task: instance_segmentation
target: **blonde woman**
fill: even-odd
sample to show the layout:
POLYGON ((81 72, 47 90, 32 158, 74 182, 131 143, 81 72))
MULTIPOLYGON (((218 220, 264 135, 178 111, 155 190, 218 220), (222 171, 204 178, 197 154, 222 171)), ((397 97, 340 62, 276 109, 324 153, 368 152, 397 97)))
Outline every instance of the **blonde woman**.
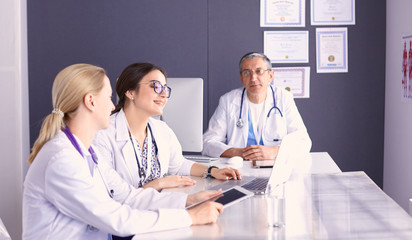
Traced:
POLYGON ((182 148, 175 134, 164 122, 150 117, 162 114, 168 99, 171 95, 171 90, 166 83, 166 72, 161 68, 151 63, 135 63, 128 66, 121 72, 116 84, 116 91, 119 97, 119 102, 111 118, 109 129, 100 131, 93 142, 106 159, 110 159, 110 165, 132 186, 145 188, 150 187, 158 190, 185 185, 192 185, 196 182, 187 176, 210 176, 221 180, 232 179, 240 179, 241 175, 238 170, 230 168, 220 169, 216 167, 199 164, 184 158, 182 154, 182 148))
POLYGON ((97 131, 109 126, 110 114, 114 107, 111 98, 112 91, 109 80, 102 68, 86 64, 76 64, 63 69, 56 77, 52 90, 53 110, 46 118, 28 160, 31 164, 24 183, 23 204, 23 239, 108 239, 109 233, 123 236, 146 232, 170 229, 214 222, 222 211, 222 205, 215 202, 207 202, 186 212, 185 207, 219 193, 219 191, 204 191, 190 196, 180 193, 159 193, 152 189, 135 189, 120 178, 118 174, 98 159, 99 153, 94 151, 91 145, 97 131))

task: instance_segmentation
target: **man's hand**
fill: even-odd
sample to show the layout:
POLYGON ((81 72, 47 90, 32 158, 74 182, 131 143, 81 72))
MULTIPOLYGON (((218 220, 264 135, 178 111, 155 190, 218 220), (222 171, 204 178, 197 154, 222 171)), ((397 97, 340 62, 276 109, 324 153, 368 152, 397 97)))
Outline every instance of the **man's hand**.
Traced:
POLYGON ((278 153, 279 147, 279 146, 270 147, 266 146, 258 145, 252 145, 245 147, 243 150, 242 157, 247 160, 264 160, 275 159, 278 153))

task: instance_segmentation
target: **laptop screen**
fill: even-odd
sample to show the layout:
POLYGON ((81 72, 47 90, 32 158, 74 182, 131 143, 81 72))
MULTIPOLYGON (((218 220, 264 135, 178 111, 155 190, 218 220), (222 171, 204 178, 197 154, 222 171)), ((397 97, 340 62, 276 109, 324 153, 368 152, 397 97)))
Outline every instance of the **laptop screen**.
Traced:
POLYGON ((287 181, 292 173, 294 163, 292 157, 294 151, 296 151, 296 141, 297 135, 293 133, 287 135, 283 138, 276 158, 273 167, 269 180, 268 185, 276 186, 277 185, 287 181))

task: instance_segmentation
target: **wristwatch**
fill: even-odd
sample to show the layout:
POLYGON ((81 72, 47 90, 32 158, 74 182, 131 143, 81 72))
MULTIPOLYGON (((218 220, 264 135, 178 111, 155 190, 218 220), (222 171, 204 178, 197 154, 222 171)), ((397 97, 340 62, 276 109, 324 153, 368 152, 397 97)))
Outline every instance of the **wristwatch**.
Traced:
POLYGON ((211 170, 214 168, 218 169, 218 167, 214 166, 210 166, 206 169, 205 170, 203 174, 203 178, 205 178, 209 177, 214 178, 211 174, 211 170))

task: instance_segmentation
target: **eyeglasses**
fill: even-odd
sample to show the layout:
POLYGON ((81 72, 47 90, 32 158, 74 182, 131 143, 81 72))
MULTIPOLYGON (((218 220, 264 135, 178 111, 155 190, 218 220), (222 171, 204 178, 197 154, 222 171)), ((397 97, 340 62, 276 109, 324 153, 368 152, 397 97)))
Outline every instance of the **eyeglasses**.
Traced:
POLYGON ((262 69, 250 70, 249 69, 241 71, 241 75, 244 77, 249 77, 253 75, 253 73, 256 73, 257 76, 262 76, 266 71, 270 71, 272 69, 262 69))
MULTIPOLYGON (((166 93, 166 97, 169 98, 170 98, 171 92, 171 88, 165 85, 162 85, 159 81, 155 80, 153 80, 149 82, 146 82, 146 84, 152 84, 151 86, 154 90, 155 93, 160 94, 164 91, 166 93)), ((141 84, 143 84, 142 82, 141 84)))

